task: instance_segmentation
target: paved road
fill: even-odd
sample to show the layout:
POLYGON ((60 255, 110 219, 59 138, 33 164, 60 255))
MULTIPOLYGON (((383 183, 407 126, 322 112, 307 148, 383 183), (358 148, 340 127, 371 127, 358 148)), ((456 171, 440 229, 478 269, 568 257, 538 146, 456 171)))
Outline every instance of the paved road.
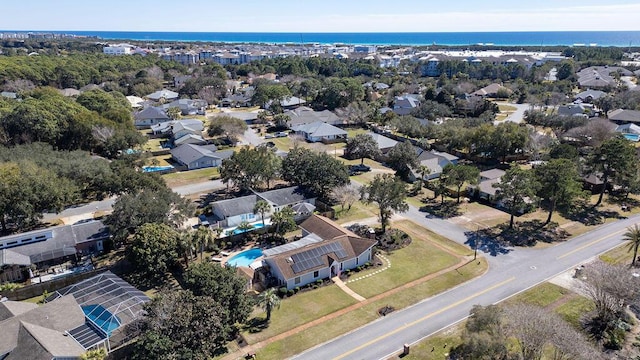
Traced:
POLYGON ((511 106, 517 109, 511 114, 503 121, 494 121, 494 125, 497 125, 503 122, 508 121, 518 123, 522 123, 524 120, 524 112, 530 108, 530 104, 520 104, 504 102, 496 103, 499 105, 511 106))
MULTIPOLYGON (((405 309, 391 314, 345 335, 318 346, 293 358, 297 359, 385 359, 399 352, 404 344, 413 344, 430 335, 466 318, 473 304, 487 305, 499 302, 569 269, 573 268, 614 247, 621 244, 621 238, 627 227, 640 221, 640 215, 614 222, 555 246, 540 250, 522 249, 504 249, 495 253, 495 255, 485 254, 490 261, 490 269, 485 275, 405 309)), ((420 220, 419 223, 458 242, 466 241, 463 237, 468 237, 460 228, 443 220, 425 218, 425 214, 419 219, 420 213, 413 209, 405 215, 413 220, 420 220)))
MULTIPOLYGON (((93 213, 99 211, 111 211, 117 197, 113 197, 102 201, 96 201, 82 205, 70 207, 59 213, 47 213, 43 214, 43 220, 46 221, 63 218, 73 218, 77 220, 93 218, 93 213)), ((195 194, 203 194, 225 187, 221 180, 213 180, 211 181, 201 182, 173 188, 173 191, 183 196, 195 194)))

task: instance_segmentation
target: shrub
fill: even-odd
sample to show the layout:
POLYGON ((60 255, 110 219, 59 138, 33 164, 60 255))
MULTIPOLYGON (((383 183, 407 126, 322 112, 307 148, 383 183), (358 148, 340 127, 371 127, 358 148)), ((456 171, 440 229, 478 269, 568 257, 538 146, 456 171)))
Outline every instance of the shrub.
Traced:
POLYGON ((284 297, 287 293, 288 291, 286 287, 280 287, 278 290, 278 294, 280 297, 284 297))
POLYGON ((293 296, 295 293, 293 289, 291 289, 287 291, 287 295, 289 296, 293 296))
POLYGON ((294 292, 296 293, 300 291, 300 287, 298 286, 294 288, 294 292))
POLYGON ((21 287, 23 287, 19 284, 13 283, 8 283, 4 284, 0 284, 0 292, 12 291, 21 287))

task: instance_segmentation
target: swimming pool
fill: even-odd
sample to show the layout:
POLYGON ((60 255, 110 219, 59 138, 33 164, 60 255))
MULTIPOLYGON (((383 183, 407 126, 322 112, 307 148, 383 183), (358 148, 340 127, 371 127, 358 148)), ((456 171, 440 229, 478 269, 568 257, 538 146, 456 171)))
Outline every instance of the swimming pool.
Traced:
POLYGON ((624 133, 623 136, 627 139, 631 141, 636 142, 640 141, 640 135, 631 133, 624 133))
POLYGON ((153 172, 164 171, 173 169, 173 166, 169 166, 143 166, 142 170, 144 171, 142 172, 153 172))
POLYGON ((101 305, 87 305, 81 307, 86 317, 90 320, 107 334, 107 336, 110 336, 112 332, 120 326, 120 319, 114 315, 101 305))
POLYGON ((242 252, 237 254, 228 260, 227 263, 232 266, 241 266, 248 267, 257 259, 263 255, 262 249, 258 248, 254 248, 252 249, 246 250, 242 252))

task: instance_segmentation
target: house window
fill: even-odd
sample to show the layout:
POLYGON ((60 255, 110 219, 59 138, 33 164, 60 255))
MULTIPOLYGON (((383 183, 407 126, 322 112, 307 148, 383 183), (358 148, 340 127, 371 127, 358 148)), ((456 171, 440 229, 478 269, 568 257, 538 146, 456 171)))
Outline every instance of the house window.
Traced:
POLYGON ((356 264, 357 266, 359 262, 359 258, 356 258, 356 264))
POLYGON ((314 271, 313 276, 315 278, 317 278, 319 275, 319 271, 314 271))
POLYGON ((299 284, 301 281, 300 277, 296 277, 294 280, 294 284, 299 284))
POLYGON ((343 270, 343 263, 340 263, 340 270, 343 270))

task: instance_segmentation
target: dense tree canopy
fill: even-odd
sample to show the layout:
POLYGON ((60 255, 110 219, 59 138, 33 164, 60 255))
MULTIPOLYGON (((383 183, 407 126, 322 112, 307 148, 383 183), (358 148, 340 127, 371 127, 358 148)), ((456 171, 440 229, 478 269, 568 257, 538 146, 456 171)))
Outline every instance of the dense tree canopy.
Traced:
POLYGON ((296 185, 303 186, 319 197, 326 199, 332 189, 338 186, 343 185, 349 182, 349 176, 347 168, 342 162, 332 157, 326 153, 316 153, 311 150, 297 146, 290 150, 282 163, 282 175, 284 179, 296 185))
POLYGON ((570 205, 575 199, 584 196, 575 163, 567 159, 551 159, 551 160, 535 168, 534 172, 536 181, 541 185, 538 191, 538 196, 547 202, 549 210, 549 214, 545 224, 549 224, 557 205, 570 205))
POLYGON ((281 164, 281 158, 275 154, 275 151, 266 147, 260 147, 252 148, 245 146, 233 154, 230 158, 225 160, 222 165, 220 170, 222 181, 226 183, 230 182, 237 186, 242 190, 247 190, 261 188, 269 188, 271 181, 275 180, 280 174, 281 164))
POLYGON ((231 329, 237 323, 244 323, 247 319, 253 308, 253 304, 251 299, 246 292, 247 280, 243 277, 239 275, 234 267, 223 267, 216 263, 210 262, 203 262, 196 264, 191 264, 184 274, 185 287, 198 296, 208 296, 213 298, 222 307, 222 311, 219 316, 223 323, 231 329))
POLYGON ((224 311, 223 307, 210 296, 195 296, 189 291, 181 290, 176 292, 166 291, 156 296, 145 306, 146 314, 142 321, 142 335, 135 345, 133 358, 137 360, 173 359, 198 360, 210 359, 222 353, 231 332, 229 326, 224 323, 221 315, 224 311))
POLYGON ((405 200, 407 195, 405 183, 400 179, 390 174, 377 174, 374 178, 372 182, 362 188, 362 198, 365 203, 376 203, 379 209, 379 216, 383 232, 385 232, 390 219, 394 212, 404 212, 408 210, 408 205, 405 200))
POLYGON ((131 264, 135 267, 136 273, 140 275, 142 279, 153 281, 158 281, 164 279, 166 273, 177 263, 178 257, 178 234, 175 229, 165 224, 159 223, 146 223, 137 228, 132 238, 130 246, 127 249, 127 258, 131 264))
POLYGON ((346 157, 353 158, 357 158, 361 159, 361 163, 362 165, 365 157, 373 159, 380 155, 380 151, 378 148, 378 144, 370 134, 360 134, 348 139, 344 152, 346 157))

